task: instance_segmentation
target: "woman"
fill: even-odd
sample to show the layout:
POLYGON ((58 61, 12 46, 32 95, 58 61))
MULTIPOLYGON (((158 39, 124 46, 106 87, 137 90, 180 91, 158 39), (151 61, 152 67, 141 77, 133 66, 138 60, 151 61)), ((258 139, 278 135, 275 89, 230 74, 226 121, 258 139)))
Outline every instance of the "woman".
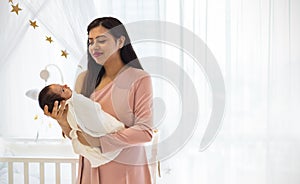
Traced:
MULTIPOLYGON (((127 32, 123 24, 115 18, 109 17, 97 18, 88 25, 88 69, 79 75, 76 81, 75 87, 75 91, 84 95, 100 103, 104 111, 110 114, 120 121, 125 125, 126 129, 99 137, 92 137, 81 131, 77 132, 78 138, 82 144, 99 147, 102 153, 108 153, 122 148, 121 153, 112 161, 96 168, 92 168, 88 160, 81 155, 79 161, 78 183, 83 184, 151 184, 151 179, 143 144, 152 140, 152 86, 150 77, 142 68, 133 49, 127 32)), ((49 116, 57 120, 63 131, 67 136, 71 130, 66 117, 68 107, 63 100, 58 108, 58 102, 55 102, 52 113, 48 112, 48 107, 44 106, 44 113, 49 116)))

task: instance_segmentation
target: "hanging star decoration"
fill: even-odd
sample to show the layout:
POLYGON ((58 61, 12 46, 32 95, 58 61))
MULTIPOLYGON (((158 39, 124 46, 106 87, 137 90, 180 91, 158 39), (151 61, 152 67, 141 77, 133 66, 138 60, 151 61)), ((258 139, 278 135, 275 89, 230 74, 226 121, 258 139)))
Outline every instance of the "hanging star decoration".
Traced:
POLYGON ((11 5, 13 9, 12 8, 11 12, 15 12, 18 16, 18 12, 22 10, 22 9, 17 6, 20 4, 18 4, 14 6, 13 4, 11 5))
POLYGON ((62 53, 61 56, 64 56, 66 59, 68 54, 66 50, 61 50, 62 53))
POLYGON ((46 35, 46 41, 47 41, 51 44, 53 41, 51 37, 47 37, 46 35))
MULTIPOLYGON (((19 4, 18 2, 15 6, 13 3, 13 0, 8 0, 9 3, 11 3, 12 8, 11 12, 15 12, 18 16, 19 12, 20 11, 23 9, 19 8, 19 4)), ((40 26, 37 25, 37 22, 32 20, 29 20, 30 26, 32 26, 34 29, 40 26)), ((61 56, 67 58, 69 54, 66 50, 61 50, 61 56)), ((51 37, 52 36, 46 36, 46 41, 50 43, 50 45, 53 41, 54 42, 51 37)), ((35 118, 37 118, 36 116, 35 118)))
POLYGON ((36 24, 36 21, 29 20, 30 24, 30 26, 32 26, 35 30, 36 27, 40 27, 36 24))

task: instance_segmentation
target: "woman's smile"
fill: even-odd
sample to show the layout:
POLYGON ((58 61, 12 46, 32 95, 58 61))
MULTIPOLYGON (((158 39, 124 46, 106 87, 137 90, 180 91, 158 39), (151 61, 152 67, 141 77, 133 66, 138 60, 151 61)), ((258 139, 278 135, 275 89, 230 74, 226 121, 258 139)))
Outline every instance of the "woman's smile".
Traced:
POLYGON ((103 52, 94 51, 96 52, 92 52, 94 53, 92 54, 94 58, 97 58, 103 55, 103 52))

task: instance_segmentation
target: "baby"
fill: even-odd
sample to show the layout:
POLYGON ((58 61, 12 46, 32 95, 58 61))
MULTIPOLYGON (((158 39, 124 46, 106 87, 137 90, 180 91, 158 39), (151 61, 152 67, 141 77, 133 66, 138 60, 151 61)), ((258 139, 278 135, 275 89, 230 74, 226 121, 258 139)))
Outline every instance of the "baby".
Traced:
POLYGON ((80 143, 77 137, 76 131, 81 131, 81 129, 86 133, 94 137, 98 137, 102 136, 106 134, 115 132, 119 130, 124 129, 124 124, 119 121, 109 114, 103 111, 100 104, 80 94, 73 92, 67 85, 51 84, 42 89, 39 94, 38 99, 40 107, 43 109, 46 104, 48 107, 48 111, 52 112, 55 100, 59 102, 66 99, 66 104, 68 104, 68 110, 67 119, 70 126, 72 130, 69 135, 72 140, 72 144, 74 152, 83 156, 88 159, 91 163, 92 167, 97 167, 106 163, 114 159, 121 151, 121 150, 116 151, 103 154, 98 147, 93 147, 84 145, 80 143))

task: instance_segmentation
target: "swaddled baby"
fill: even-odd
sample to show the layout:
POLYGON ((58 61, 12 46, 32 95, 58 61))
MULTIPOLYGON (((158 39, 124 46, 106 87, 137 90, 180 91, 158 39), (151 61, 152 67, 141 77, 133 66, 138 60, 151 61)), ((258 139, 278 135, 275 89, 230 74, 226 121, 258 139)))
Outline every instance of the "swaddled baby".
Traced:
POLYGON ((100 148, 96 147, 87 146, 80 143, 77 136, 76 131, 83 131, 88 134, 94 137, 98 137, 102 136, 106 134, 115 132, 119 130, 124 129, 124 124, 119 121, 109 114, 103 111, 100 104, 80 94, 74 92, 66 85, 54 84, 50 84, 42 89, 39 94, 38 100, 41 108, 43 109, 46 104, 48 107, 48 111, 52 112, 55 100, 59 102, 66 99, 66 104, 68 104, 68 110, 67 119, 70 126, 72 130, 71 130, 69 135, 72 140, 72 144, 74 152, 83 156, 88 159, 93 167, 97 167, 106 163, 114 159, 122 150, 118 150, 113 152, 105 153, 101 153, 100 148))

